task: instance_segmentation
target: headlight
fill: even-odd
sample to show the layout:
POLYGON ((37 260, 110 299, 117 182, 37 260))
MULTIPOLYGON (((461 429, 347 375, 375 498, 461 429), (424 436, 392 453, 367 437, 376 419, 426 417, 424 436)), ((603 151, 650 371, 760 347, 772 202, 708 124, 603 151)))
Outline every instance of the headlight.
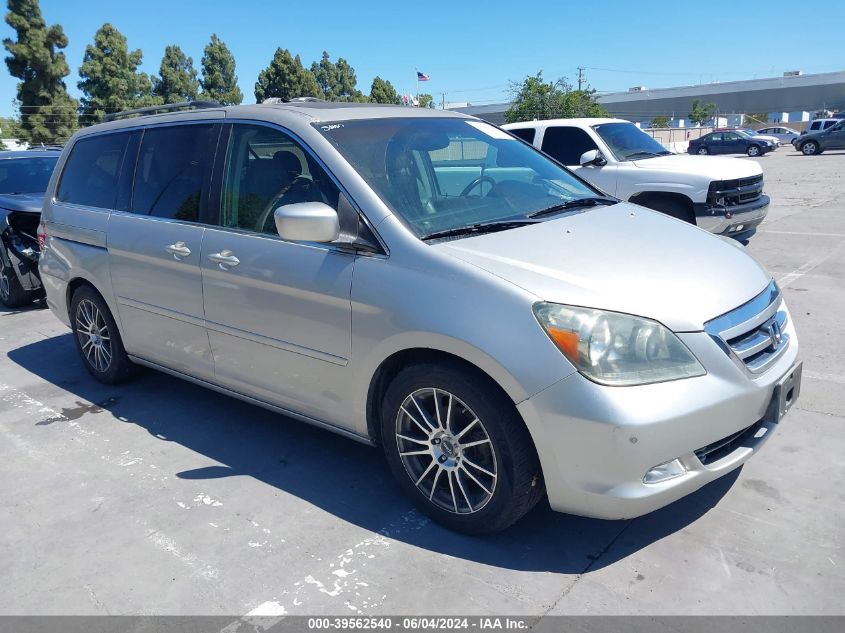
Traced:
POLYGON ((704 375, 706 372, 699 362, 678 337, 663 325, 655 321, 621 313, 549 303, 538 303, 533 306, 536 318, 554 343, 582 374, 598 383, 616 386, 639 385, 704 375))

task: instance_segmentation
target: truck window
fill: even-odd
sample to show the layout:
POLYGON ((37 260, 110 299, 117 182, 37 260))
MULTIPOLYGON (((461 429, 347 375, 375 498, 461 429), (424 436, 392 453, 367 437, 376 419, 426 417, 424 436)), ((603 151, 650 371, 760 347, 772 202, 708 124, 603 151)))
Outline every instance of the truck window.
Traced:
POLYGON ((573 166, 579 166, 581 155, 587 151, 597 149, 597 145, 590 137, 587 132, 575 127, 549 127, 545 131, 541 150, 546 153, 564 165, 573 166))
POLYGON ((519 129, 515 129, 509 130, 512 134, 522 139, 531 144, 533 144, 536 134, 536 130, 533 128, 523 128, 519 129))

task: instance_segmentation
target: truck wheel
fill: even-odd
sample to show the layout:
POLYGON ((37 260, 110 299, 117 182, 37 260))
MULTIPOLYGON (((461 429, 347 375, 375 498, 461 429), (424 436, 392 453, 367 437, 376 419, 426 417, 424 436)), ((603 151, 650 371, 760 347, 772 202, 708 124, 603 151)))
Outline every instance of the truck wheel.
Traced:
POLYGON ((761 150, 760 146, 756 145, 750 145, 747 149, 746 153, 750 157, 756 157, 761 155, 761 150))
POLYGON ((382 443, 390 469, 400 486, 422 512, 451 529, 470 534, 489 533, 505 529, 526 514, 544 494, 540 465, 532 440, 514 405, 483 378, 459 365, 445 362, 413 365, 400 371, 388 388, 382 404, 381 423, 382 443))
POLYGON ((126 353, 116 324, 104 300, 94 289, 88 286, 81 286, 73 295, 71 302, 70 315, 76 346, 86 368, 98 381, 111 385, 117 384, 127 379, 131 374, 133 366, 126 353))
POLYGON ((805 141, 800 147, 800 151, 805 155, 815 155, 820 153, 818 143, 814 141, 805 141))
POLYGON ((9 308, 18 308, 32 303, 34 298, 33 294, 25 290, 20 283, 16 274, 9 263, 5 252, 0 251, 0 303, 9 308))

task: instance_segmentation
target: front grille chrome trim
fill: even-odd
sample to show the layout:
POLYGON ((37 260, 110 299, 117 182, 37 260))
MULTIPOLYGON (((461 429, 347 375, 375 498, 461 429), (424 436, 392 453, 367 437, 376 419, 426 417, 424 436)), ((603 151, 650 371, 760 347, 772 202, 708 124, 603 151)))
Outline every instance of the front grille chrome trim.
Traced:
POLYGON ((706 323, 705 330, 735 363, 750 375, 762 373, 777 360, 789 345, 790 337, 784 331, 787 324, 787 316, 783 306, 782 294, 773 280, 764 291, 745 304, 706 323))

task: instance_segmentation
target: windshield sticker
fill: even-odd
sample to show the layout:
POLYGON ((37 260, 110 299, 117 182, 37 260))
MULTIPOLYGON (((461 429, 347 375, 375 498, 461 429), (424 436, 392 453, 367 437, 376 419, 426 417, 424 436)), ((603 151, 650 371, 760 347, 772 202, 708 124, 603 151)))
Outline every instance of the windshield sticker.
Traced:
POLYGON ((493 139, 502 140, 516 140, 516 139, 504 131, 488 123, 479 121, 467 121, 467 124, 477 129, 493 139))

